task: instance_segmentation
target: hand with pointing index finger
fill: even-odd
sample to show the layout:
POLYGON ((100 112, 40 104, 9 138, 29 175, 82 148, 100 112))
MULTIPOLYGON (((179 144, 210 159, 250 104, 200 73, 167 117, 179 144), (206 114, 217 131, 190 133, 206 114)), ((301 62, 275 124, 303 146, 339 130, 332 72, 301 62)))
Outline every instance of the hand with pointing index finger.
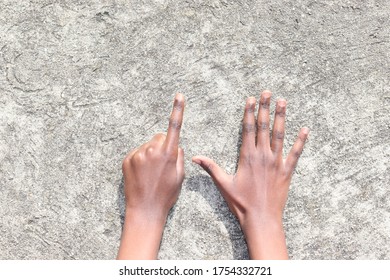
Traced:
POLYGON ((184 177, 184 152, 179 146, 179 136, 183 118, 184 104, 184 98, 182 94, 177 94, 175 97, 172 112, 169 121, 168 131, 166 136, 162 133, 156 135, 148 142, 130 152, 123 161, 122 169, 124 177, 124 187, 126 206, 125 222, 117 259, 156 259, 163 231, 168 213, 178 198, 184 177))
POLYGON ((286 101, 282 99, 277 100, 271 142, 269 133, 270 119, 269 115, 271 92, 265 90, 260 97, 257 119, 255 117, 256 98, 252 97, 247 99, 243 121, 242 140, 237 171, 235 175, 229 175, 212 160, 203 156, 194 156, 192 161, 198 164, 209 173, 233 213, 238 219, 245 236, 248 246, 250 259, 284 259, 288 258, 282 221, 283 212, 287 199, 289 187, 293 172, 303 148, 309 132, 308 128, 302 128, 287 158, 283 160, 283 144, 285 129, 286 101))

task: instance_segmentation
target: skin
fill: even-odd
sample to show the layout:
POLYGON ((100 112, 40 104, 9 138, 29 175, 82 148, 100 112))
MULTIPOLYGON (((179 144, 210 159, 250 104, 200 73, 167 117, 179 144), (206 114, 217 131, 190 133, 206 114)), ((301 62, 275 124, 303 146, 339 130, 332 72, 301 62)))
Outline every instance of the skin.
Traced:
POLYGON ((252 97, 248 98, 246 103, 243 121, 242 139, 237 172, 233 175, 229 175, 211 159, 203 156, 196 156, 192 158, 193 162, 201 166, 212 178, 233 213, 238 219, 246 239, 251 259, 288 259, 285 237, 282 220, 283 214, 287 199, 289 187, 293 172, 303 148, 309 132, 309 128, 301 128, 297 138, 286 159, 283 159, 283 144, 285 129, 286 102, 283 98, 277 101, 271 141, 269 134, 270 119, 269 114, 271 91, 263 91, 260 98, 257 119, 255 117, 256 98, 252 97))
MULTIPOLYGON (((269 112, 271 92, 265 90, 261 95, 257 119, 255 117, 256 98, 249 97, 246 103, 243 122, 242 143, 237 171, 235 175, 229 175, 212 160, 203 156, 193 156, 193 162, 197 163, 210 174, 228 205, 239 221, 247 242, 251 259, 288 259, 282 219, 292 175, 301 153, 309 132, 308 128, 301 128, 298 137, 286 159, 283 159, 282 153, 285 125, 286 101, 282 99, 277 101, 271 142, 269 136, 269 112)), ((160 134, 155 135, 152 140, 132 151, 125 157, 122 166, 125 182, 126 215, 117 259, 156 259, 168 213, 178 198, 184 177, 184 154, 182 149, 178 147, 184 108, 184 97, 178 93, 175 98, 168 129, 167 136, 160 134)))
POLYGON ((121 239, 120 247, 118 252, 117 259, 156 259, 159 249, 164 228, 169 211, 177 200, 179 195, 184 177, 184 152, 179 146, 179 141, 180 129, 182 124, 184 107, 184 96, 178 93, 175 97, 172 112, 170 117, 167 135, 161 134, 157 134, 148 142, 130 152, 123 161, 122 168, 124 179, 124 186, 126 205, 125 221, 121 239))

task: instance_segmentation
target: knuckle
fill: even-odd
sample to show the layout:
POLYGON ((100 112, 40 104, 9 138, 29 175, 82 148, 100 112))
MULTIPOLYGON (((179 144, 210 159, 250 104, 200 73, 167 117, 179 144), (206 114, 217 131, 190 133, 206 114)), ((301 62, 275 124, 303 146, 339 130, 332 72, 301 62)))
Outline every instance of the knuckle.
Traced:
POLYGON ((131 158, 130 162, 133 164, 138 164, 142 162, 143 162, 144 158, 144 156, 142 152, 138 151, 136 152, 135 152, 133 156, 131 158))
POLYGON ((279 117, 285 117, 286 113, 285 107, 278 107, 276 110, 276 115, 279 117))
POLYGON ((162 133, 159 133, 155 135, 155 139, 159 142, 164 142, 166 137, 166 135, 162 133))
POLYGON ((204 165, 204 169, 210 174, 213 173, 214 165, 211 163, 206 164, 204 165))
POLYGON ((306 137, 304 136, 299 135, 298 137, 299 141, 301 141, 303 143, 307 142, 306 141, 306 137))
POLYGON ((263 154, 261 154, 260 159, 260 163, 263 167, 264 166, 269 162, 269 158, 264 152, 263 154))
POLYGON ((249 156, 245 156, 243 159, 245 164, 249 166, 253 165, 252 164, 252 158, 249 156))
POLYGON ((148 155, 152 155, 154 153, 155 149, 153 146, 148 146, 145 151, 146 154, 148 155))
POLYGON ((257 123, 257 129, 260 131, 264 131, 268 129, 269 127, 269 123, 267 122, 259 122, 261 123, 257 123))
POLYGON ((248 123, 243 123, 243 131, 245 134, 254 133, 256 129, 254 124, 248 123))
POLYGON ((250 153, 248 153, 244 151, 245 152, 242 152, 240 156, 240 160, 243 164, 247 166, 251 166, 253 162, 253 158, 250 153))
POLYGON ((122 169, 125 170, 129 169, 131 162, 130 164, 131 157, 128 155, 123 159, 122 164, 122 169))
POLYGON ((279 140, 283 140, 284 138, 284 131, 276 130, 274 133, 275 139, 279 140))
POLYGON ((270 105, 270 103, 269 99, 264 99, 260 101, 260 107, 264 109, 269 109, 270 105))
POLYGON ((250 105, 245 108, 245 112, 249 114, 254 113, 255 107, 254 109, 254 104, 248 104, 250 105))
POLYGON ((260 158, 259 156, 259 161, 260 165, 264 167, 267 166, 275 167, 276 165, 276 161, 275 157, 271 154, 267 153, 261 153, 260 158))
POLYGON ((180 130, 182 124, 181 121, 176 120, 172 118, 169 121, 169 127, 174 129, 175 130, 180 130))
POLYGON ((298 150, 293 152, 293 156, 297 159, 301 156, 302 151, 298 150))

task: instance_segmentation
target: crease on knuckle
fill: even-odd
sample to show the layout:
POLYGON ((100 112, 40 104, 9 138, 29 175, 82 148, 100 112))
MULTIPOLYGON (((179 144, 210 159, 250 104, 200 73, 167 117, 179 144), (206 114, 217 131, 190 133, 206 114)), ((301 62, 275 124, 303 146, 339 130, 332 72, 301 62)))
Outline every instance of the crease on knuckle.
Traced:
POLYGON ((174 119, 170 119, 169 122, 169 127, 170 127, 176 130, 180 130, 182 124, 181 122, 174 119))
POLYGON ((275 139, 279 140, 283 140, 284 138, 284 131, 276 130, 274 133, 275 139))
POLYGON ((254 133, 256 129, 254 124, 247 123, 243 123, 243 131, 245 134, 254 133))
POLYGON ((183 107, 183 105, 179 103, 178 104, 174 104, 174 108, 173 106, 174 110, 181 112, 179 111, 182 111, 183 107))
POLYGON ((299 138, 297 139, 303 143, 307 142, 306 141, 306 137, 299 135, 298 137, 299 138))
POLYGON ((213 168, 214 168, 212 163, 208 163, 210 164, 204 165, 204 169, 205 168, 207 172, 211 174, 213 172, 213 168))
POLYGON ((257 123, 257 129, 260 131, 264 131, 268 129, 269 127, 269 123, 267 122, 259 122, 261 123, 257 123))
POLYGON ((296 150, 294 152, 293 150, 293 155, 297 160, 301 155, 302 151, 300 150, 296 150))
POLYGON ((262 99, 260 102, 260 104, 261 108, 265 109, 269 109, 270 105, 270 101, 269 98, 265 98, 267 99, 262 99))
POLYGON ((286 113, 285 107, 278 107, 276 110, 276 115, 279 117, 285 117, 286 113))
POLYGON ((245 109, 245 112, 249 114, 254 113, 254 106, 255 105, 251 104, 245 109))

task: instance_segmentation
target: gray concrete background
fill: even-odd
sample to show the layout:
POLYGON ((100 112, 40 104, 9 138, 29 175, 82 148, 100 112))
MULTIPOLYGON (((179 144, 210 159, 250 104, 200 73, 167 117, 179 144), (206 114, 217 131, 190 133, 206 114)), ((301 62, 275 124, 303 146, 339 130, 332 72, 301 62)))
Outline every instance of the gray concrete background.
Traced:
POLYGON ((247 250, 240 228, 208 176, 190 161, 191 156, 201 154, 212 157, 230 172, 235 170, 244 100, 266 88, 273 91, 273 101, 282 96, 288 100, 286 151, 290 148, 300 127, 311 127, 311 134, 293 179, 285 214, 285 226, 290 257, 294 259, 390 259, 390 230, 389 113, 390 105, 389 78, 390 2, 386 0, 352 1, 347 0, 219 1, 109 1, 26 1, 0 0, 0 259, 113 259, 119 245, 123 212, 121 161, 128 151, 150 139, 155 133, 165 131, 174 94, 182 91, 187 100, 181 143, 186 155, 186 178, 177 204, 169 217, 159 255, 160 259, 246 259, 247 250))

